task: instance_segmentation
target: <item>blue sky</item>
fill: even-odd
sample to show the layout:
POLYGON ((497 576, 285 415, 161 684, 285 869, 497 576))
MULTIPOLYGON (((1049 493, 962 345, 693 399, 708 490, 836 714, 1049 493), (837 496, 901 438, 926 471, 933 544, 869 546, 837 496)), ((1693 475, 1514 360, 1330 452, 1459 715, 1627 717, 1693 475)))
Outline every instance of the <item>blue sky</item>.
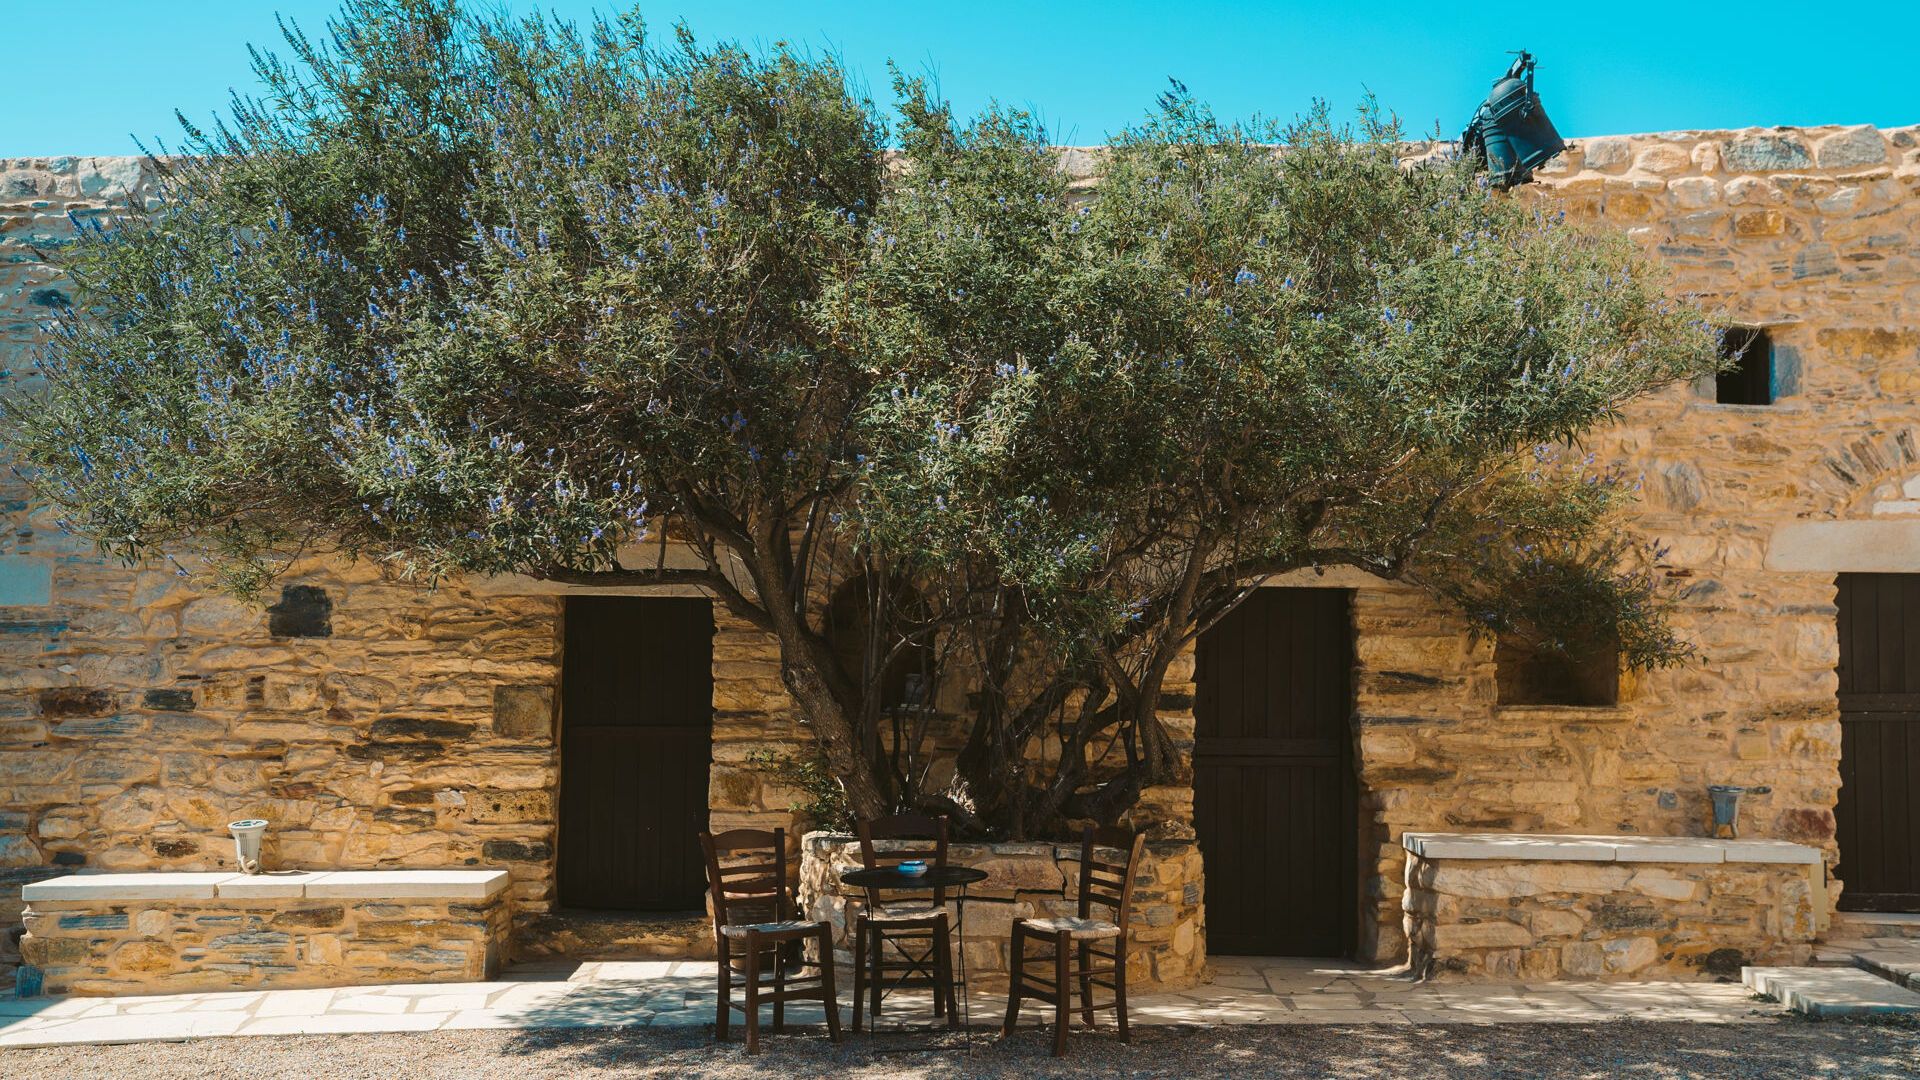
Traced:
MULTIPOLYGON (((1651 4, 1374 2, 1158 3, 938 2, 804 3, 773 0, 663 0, 641 6, 656 27, 684 19, 701 35, 763 44, 782 39, 839 55, 877 91, 885 90, 887 59, 932 76, 964 112, 993 97, 1038 111, 1060 142, 1091 143, 1138 117, 1173 75, 1226 115, 1292 115, 1318 95, 1347 110, 1368 87, 1421 134, 1435 125, 1455 135, 1514 49, 1525 47, 1540 56, 1539 86, 1551 117, 1565 136, 1768 124, 1869 123, 1887 126, 1920 122, 1919 5, 1912 0, 1863 0, 1845 5, 1709 0, 1651 4)), ((276 10, 315 30, 336 7, 332 0, 93 0, 65 7, 70 25, 56 32, 44 18, 31 38, 4 45, 7 93, 0 95, 0 156, 133 153, 133 137, 174 136, 174 107, 199 120, 224 107, 229 88, 249 89, 248 42, 277 45, 276 10)), ((573 17, 626 5, 622 1, 556 0, 539 6, 573 17)), ((509 10, 530 11, 529 0, 506 0, 509 10)))

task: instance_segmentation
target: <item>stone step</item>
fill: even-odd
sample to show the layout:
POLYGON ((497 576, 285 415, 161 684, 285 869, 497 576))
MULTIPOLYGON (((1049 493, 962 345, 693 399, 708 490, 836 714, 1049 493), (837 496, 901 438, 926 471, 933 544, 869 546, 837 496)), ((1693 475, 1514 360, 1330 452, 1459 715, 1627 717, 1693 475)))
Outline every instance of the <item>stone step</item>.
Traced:
POLYGON ((1920 913, 1886 913, 1840 912, 1833 915, 1831 929, 1822 938, 1864 938, 1920 940, 1920 913))
POLYGON ((1863 970, 1831 967, 1745 967, 1742 973, 1743 984, 1756 993, 1776 1000, 1788 1008, 1809 1016, 1824 1018, 1893 1014, 1920 1015, 1920 994, 1863 970))
POLYGON ((515 959, 525 961, 557 957, 583 961, 669 959, 711 959, 715 953, 711 919, 703 912, 673 913, 628 913, 576 911, 563 909, 539 915, 520 930, 515 959))
POLYGON ((1920 913, 1898 913, 1894 911, 1842 911, 1834 916, 1834 925, 1865 930, 1867 938, 1906 938, 1920 942, 1920 913))
POLYGON ((1854 957, 1861 953, 1903 948, 1912 943, 1920 943, 1920 914, 1841 912, 1835 914, 1829 928, 1821 934, 1813 949, 1812 964, 1827 966, 1857 966, 1854 957))
POLYGON ((1920 940, 1908 946, 1868 951, 1856 954, 1854 959, 1857 966, 1875 975, 1920 992, 1920 940))

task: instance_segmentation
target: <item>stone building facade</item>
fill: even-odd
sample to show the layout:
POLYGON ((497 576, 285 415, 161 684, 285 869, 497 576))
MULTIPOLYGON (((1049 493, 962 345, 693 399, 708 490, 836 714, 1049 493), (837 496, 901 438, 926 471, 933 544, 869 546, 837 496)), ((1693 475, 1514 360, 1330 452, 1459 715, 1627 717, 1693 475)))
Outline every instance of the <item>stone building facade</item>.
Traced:
MULTIPOLYGON (((1350 731, 1354 952, 1378 961, 1406 957, 1406 832, 1706 835, 1708 784, 1747 785, 1743 833, 1818 847, 1843 896, 1847 857, 1834 827, 1842 770, 1836 591, 1839 574, 1920 572, 1920 129, 1831 128, 1666 133, 1578 141, 1520 195, 1623 230, 1674 273, 1674 286, 1771 338, 1771 403, 1719 404, 1713 386, 1682 387, 1636 404, 1589 448, 1643 478, 1634 526, 1665 546, 1659 570, 1678 588, 1677 628, 1701 649, 1697 663, 1623 680, 1613 705, 1503 704, 1494 645, 1471 641, 1462 619, 1419 593, 1356 575, 1315 576, 1274 583, 1349 589, 1355 663, 1350 731)), ((560 791, 568 773, 557 734, 567 598, 505 581, 455 583, 431 592, 383 581, 368 566, 296 565, 277 604, 262 610, 198 591, 164 567, 122 568, 60 531, 14 477, 0 481, 0 811, 0 926, 19 925, 21 885, 78 870, 231 870, 225 822, 248 815, 272 820, 267 862, 310 869, 505 867, 518 951, 607 947, 607 941, 555 922, 560 791)), ((68 220, 143 194, 146 178, 135 158, 0 159, 0 365, 20 384, 41 322, 73 289, 56 267, 68 220)), ((781 687, 771 643, 715 608, 711 825, 789 824, 796 795, 767 770, 759 751, 808 745, 781 687)), ((1191 788, 1152 790, 1135 817, 1167 842, 1193 838, 1191 788)), ((1183 665, 1166 699, 1175 733, 1192 745, 1192 668, 1183 665)), ((648 938, 655 949, 700 949, 698 931, 648 938)), ((1200 927, 1205 888, 1192 887, 1177 921, 1200 927)), ((0 937, 0 964, 18 960, 11 937, 0 937)), ((1199 959, 1168 979, 1197 977, 1199 959)))

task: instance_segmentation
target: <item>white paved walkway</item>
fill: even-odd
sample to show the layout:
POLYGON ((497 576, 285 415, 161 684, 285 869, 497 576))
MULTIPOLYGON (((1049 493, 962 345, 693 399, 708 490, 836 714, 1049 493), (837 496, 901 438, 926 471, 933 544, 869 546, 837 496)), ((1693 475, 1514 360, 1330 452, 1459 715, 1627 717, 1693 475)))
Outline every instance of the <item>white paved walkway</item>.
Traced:
MULTIPOLYGON (((480 1028, 541 1028, 711 1024, 715 965, 694 960, 535 964, 511 969, 497 982, 178 994, 119 998, 69 997, 30 999, 0 998, 0 1047, 175 1040, 208 1036, 393 1032, 480 1028)), ((1136 1024, 1415 1024, 1596 1021, 1626 1018, 1733 1023, 1775 1018, 1780 1007, 1753 999, 1740 984, 1672 983, 1419 984, 1400 974, 1334 961, 1227 957, 1213 960, 1214 981, 1190 991, 1136 995, 1129 1013, 1136 1024)), ((974 1026, 998 1026, 1005 998, 978 992, 971 1003, 974 1026)), ((925 1006, 905 995, 887 1003, 886 1023, 926 1016, 925 1006)), ((821 1010, 795 1004, 787 1012, 794 1023, 819 1023, 821 1010)), ((1041 1023, 1045 1012, 1030 1006, 1022 1023, 1041 1023)), ((842 1020, 848 1020, 847 981, 842 981, 842 1020)))

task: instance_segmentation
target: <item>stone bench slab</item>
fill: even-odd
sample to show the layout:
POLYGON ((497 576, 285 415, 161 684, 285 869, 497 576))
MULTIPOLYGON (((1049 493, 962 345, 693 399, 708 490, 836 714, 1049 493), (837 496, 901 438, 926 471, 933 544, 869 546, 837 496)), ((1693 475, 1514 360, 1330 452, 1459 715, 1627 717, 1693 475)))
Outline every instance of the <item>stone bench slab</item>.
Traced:
POLYGON ((308 884, 328 876, 328 872, 295 871, 291 872, 267 872, 255 875, 232 875, 217 885, 217 896, 224 899, 304 898, 308 884))
POLYGON ((306 886, 305 895, 310 898, 390 898, 397 899, 428 898, 483 900, 505 889, 511 879, 506 870, 480 871, 454 870, 417 870, 413 871, 340 871, 323 874, 306 886))
POLYGON ((1743 840, 1696 837, 1655 837, 1588 835, 1410 832, 1403 834, 1402 845, 1409 852, 1424 859, 1674 863, 1707 864, 1726 863, 1819 865, 1823 857, 1817 848, 1780 840, 1743 840))
POLYGON ((246 875, 227 872, 175 872, 72 874, 22 886, 22 899, 27 902, 79 901, 113 902, 173 899, 274 899, 333 898, 485 900, 506 889, 511 881, 507 870, 374 870, 370 871, 311 871, 246 875))
POLYGON ((22 898, 27 901, 134 901, 172 899, 214 899, 218 884, 237 876, 229 872, 157 872, 151 873, 72 874, 27 884, 22 887, 22 898))

